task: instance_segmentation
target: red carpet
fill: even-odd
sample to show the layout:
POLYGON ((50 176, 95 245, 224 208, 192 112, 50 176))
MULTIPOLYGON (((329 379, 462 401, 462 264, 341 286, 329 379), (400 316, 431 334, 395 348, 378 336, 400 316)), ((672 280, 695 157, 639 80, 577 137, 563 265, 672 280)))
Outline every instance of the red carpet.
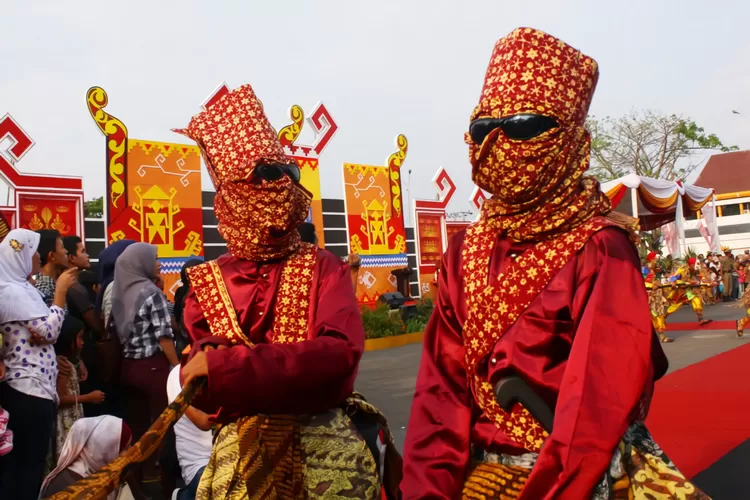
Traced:
POLYGON ((676 323, 667 323, 666 328, 667 331, 705 330, 736 330, 736 320, 725 321, 713 321, 703 326, 698 325, 697 321, 676 323))
POLYGON ((683 473, 690 479, 750 437, 750 426, 746 420, 750 412, 750 343, 672 373, 656 383, 656 387, 647 424, 655 439, 683 473))

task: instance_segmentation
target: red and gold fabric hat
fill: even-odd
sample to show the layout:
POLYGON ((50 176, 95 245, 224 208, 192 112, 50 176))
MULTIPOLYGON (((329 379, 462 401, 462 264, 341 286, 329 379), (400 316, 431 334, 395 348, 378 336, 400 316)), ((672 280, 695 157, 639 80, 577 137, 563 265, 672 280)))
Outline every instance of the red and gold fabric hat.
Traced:
POLYGON ((518 28, 496 43, 486 75, 479 106, 474 110, 471 120, 481 117, 499 118, 522 113, 541 114, 554 117, 562 124, 582 124, 588 112, 598 78, 598 65, 594 60, 562 41, 541 31, 530 28, 518 28))
POLYGON ((285 164, 292 164, 296 162, 284 154, 276 132, 265 115, 262 104, 248 83, 232 91, 228 92, 202 112, 194 116, 185 129, 174 129, 175 132, 185 135, 195 141, 201 149, 210 175, 217 191, 223 183, 247 179, 258 164, 271 162, 285 164))

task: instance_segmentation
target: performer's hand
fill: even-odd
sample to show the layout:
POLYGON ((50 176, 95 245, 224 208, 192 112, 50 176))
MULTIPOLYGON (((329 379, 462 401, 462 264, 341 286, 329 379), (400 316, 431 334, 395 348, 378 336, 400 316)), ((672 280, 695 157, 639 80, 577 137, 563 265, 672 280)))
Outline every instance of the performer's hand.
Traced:
POLYGON ((208 376, 208 368, 206 354, 205 352, 206 348, 205 346, 203 351, 198 352, 185 366, 181 368, 181 373, 183 380, 183 387, 187 386, 193 379, 208 376))

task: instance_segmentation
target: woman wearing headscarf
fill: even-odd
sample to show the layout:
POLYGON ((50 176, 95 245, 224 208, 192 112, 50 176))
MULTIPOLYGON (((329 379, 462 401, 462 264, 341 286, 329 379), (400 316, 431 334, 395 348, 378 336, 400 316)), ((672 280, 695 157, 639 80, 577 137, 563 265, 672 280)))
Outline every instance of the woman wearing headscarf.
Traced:
MULTIPOLYGON (((75 422, 66 439, 56 467, 44 480, 39 498, 45 498, 60 492, 76 482, 89 476, 98 470, 115 460, 122 451, 127 448, 131 441, 131 431, 125 422, 120 418, 109 416, 102 416, 91 418, 84 418, 75 422)), ((108 500, 115 500, 121 491, 115 491, 108 496, 108 500)))
POLYGON ((157 247, 146 243, 134 243, 124 250, 116 262, 112 296, 112 315, 122 347, 122 363, 120 380, 125 398, 126 419, 133 431, 134 439, 139 439, 168 404, 165 388, 170 370, 179 363, 173 339, 171 320, 165 295, 155 284, 155 277, 160 273, 160 264, 157 259, 157 247))
POLYGON ((66 293, 76 278, 76 271, 66 271, 58 278, 52 307, 47 307, 40 293, 27 279, 40 270, 40 257, 37 251, 40 239, 39 234, 25 229, 17 229, 10 232, 0 245, 0 330, 3 334, 3 343, 0 351, 6 370, 0 391, 3 407, 9 414, 8 429, 13 433, 14 447, 10 453, 0 458, 0 498, 23 500, 36 498, 43 477, 45 462, 51 439, 56 411, 57 394, 56 385, 58 369, 52 344, 58 338, 63 320, 66 293))
POLYGON ((107 329, 107 323, 111 314, 111 301, 112 287, 110 286, 114 280, 116 261, 126 248, 135 243, 133 240, 120 240, 107 247, 99 254, 100 276, 100 285, 95 304, 95 313, 102 317, 104 328, 107 329))

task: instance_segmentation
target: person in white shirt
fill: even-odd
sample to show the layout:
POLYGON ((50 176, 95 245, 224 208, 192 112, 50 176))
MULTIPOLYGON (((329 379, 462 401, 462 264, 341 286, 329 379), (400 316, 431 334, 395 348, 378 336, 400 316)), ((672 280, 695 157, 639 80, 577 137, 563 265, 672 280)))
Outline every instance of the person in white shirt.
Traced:
MULTIPOLYGON (((172 499, 183 500, 194 500, 199 482, 205 468, 208 463, 212 449, 212 436, 211 429, 212 425, 207 414, 190 406, 174 427, 177 455, 182 474, 186 487, 176 491, 172 499)), ((174 401, 180 393, 182 389, 180 382, 180 366, 178 365, 170 372, 167 383, 167 395, 170 403, 174 401)))

